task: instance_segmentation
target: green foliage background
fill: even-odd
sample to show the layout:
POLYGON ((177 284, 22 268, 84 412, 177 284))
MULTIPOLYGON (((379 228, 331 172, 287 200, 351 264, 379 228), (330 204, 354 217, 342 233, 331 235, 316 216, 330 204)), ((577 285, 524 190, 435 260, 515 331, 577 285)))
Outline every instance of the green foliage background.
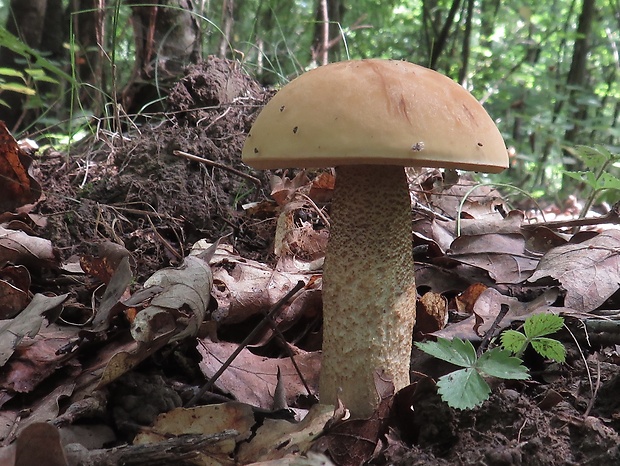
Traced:
MULTIPOLYGON (((535 198, 559 192, 564 196, 582 188, 579 181, 563 175, 565 169, 576 171, 587 169, 567 148, 577 145, 601 145, 614 154, 620 153, 620 2, 616 0, 553 0, 541 2, 513 0, 339 0, 343 19, 335 25, 340 37, 337 46, 330 50, 330 60, 378 57, 407 60, 434 68, 458 81, 482 102, 496 121, 512 153, 512 168, 499 177, 499 181, 507 181, 531 192, 535 198), (578 47, 585 47, 584 79, 576 85, 569 75, 578 47), (577 31, 585 6, 594 11, 590 24, 590 33, 584 36, 577 31)), ((224 50, 227 57, 240 61, 248 72, 253 73, 265 84, 279 85, 314 66, 311 54, 319 0, 234 0, 232 29, 225 35, 223 2, 195 2, 195 15, 204 32, 203 55, 217 54, 224 50)), ((114 47, 118 80, 121 84, 132 69, 133 42, 129 10, 125 4, 109 0, 109 25, 118 6, 120 15, 104 46, 109 54, 114 47)), ((620 176, 615 164, 607 168, 612 176, 620 176)), ((0 14, 6 15, 6 0, 0 7, 0 14)), ((105 95, 113 95, 112 89, 101 89, 105 95)))

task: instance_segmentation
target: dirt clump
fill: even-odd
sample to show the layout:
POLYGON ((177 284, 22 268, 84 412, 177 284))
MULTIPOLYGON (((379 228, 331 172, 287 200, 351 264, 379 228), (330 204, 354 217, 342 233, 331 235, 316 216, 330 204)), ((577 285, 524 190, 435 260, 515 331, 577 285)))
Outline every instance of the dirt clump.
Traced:
POLYGON ((226 234, 238 250, 255 258, 264 257, 273 236, 273 225, 268 220, 255 229, 248 225, 242 209, 244 203, 264 197, 268 186, 267 175, 263 172, 254 172, 241 162, 241 151, 245 137, 257 113, 271 94, 264 90, 233 62, 212 57, 204 62, 187 69, 185 77, 173 87, 167 100, 169 111, 165 120, 130 128, 121 135, 101 131, 97 141, 92 140, 74 148, 75 154, 68 156, 52 151, 46 152, 40 159, 41 182, 48 194, 46 201, 39 206, 39 213, 49 218, 46 234, 66 257, 83 251, 86 245, 107 239, 124 244, 133 254, 138 266, 138 279, 162 267, 176 263, 192 243, 201 238, 214 240, 226 234), (226 168, 217 168, 174 155, 174 151, 181 151, 215 162, 226 168), (253 179, 241 176, 226 167, 250 174, 253 179))

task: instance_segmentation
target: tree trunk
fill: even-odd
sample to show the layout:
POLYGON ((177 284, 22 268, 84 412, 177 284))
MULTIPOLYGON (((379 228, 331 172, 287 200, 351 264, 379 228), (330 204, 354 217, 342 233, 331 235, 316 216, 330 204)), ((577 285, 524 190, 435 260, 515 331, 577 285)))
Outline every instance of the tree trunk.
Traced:
POLYGON ((587 115, 587 106, 577 104, 577 99, 587 85, 587 60, 590 49, 590 37, 595 14, 595 0, 584 0, 579 19, 571 66, 567 78, 567 86, 570 90, 568 102, 570 108, 576 108, 572 113, 572 117, 574 121, 574 126, 565 132, 565 142, 574 142, 576 137, 580 130, 579 122, 585 119, 587 115))
POLYGON ((459 72, 458 82, 465 86, 466 83, 468 70, 469 68, 469 61, 471 49, 471 38, 474 6, 475 0, 467 0, 466 14, 465 31, 462 48, 461 59, 462 63, 459 72))
POLYGON ((311 53, 312 62, 324 65, 330 62, 339 60, 340 55, 341 30, 340 25, 342 22, 345 11, 345 7, 344 0, 318 0, 316 9, 314 35, 311 53))
POLYGON ((234 15, 235 7, 235 0, 223 0, 222 10, 222 32, 223 34, 220 42, 219 51, 219 58, 226 58, 230 50, 231 36, 235 19, 234 15))
POLYGON ((104 56, 106 48, 105 27, 105 0, 72 0, 69 8, 71 13, 73 33, 75 42, 75 55, 73 59, 76 65, 77 81, 90 86, 81 85, 77 96, 81 107, 91 109, 94 114, 101 114, 106 103, 104 96, 106 92, 106 76, 104 72, 104 56))
POLYGON ((438 65, 439 58, 448 43, 448 38, 456 16, 460 6, 460 0, 453 0, 452 4, 442 28, 431 49, 430 64, 430 69, 436 70, 438 65))
MULTIPOLYGON (((150 103, 158 101, 166 94, 168 85, 176 81, 188 64, 196 63, 200 56, 200 29, 192 14, 191 0, 160 0, 146 4, 137 0, 128 2, 132 7, 132 15, 136 52, 134 69, 130 81, 123 91, 122 100, 125 109, 130 112, 137 112, 150 103)), ((159 106, 150 108, 160 110, 159 106)))

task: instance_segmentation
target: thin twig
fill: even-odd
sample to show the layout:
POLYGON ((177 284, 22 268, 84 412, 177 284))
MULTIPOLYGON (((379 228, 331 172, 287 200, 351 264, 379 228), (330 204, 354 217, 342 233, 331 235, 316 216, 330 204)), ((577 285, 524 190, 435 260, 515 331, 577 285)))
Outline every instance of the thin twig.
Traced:
MULTIPOLYGON (((595 394, 595 390, 589 365, 586 357, 580 346, 577 338, 568 326, 565 323, 564 327, 568 332, 571 336, 578 349, 586 371, 590 387, 591 397, 594 398, 595 394)), ((586 333, 587 335, 587 328, 586 333)))
POLYGON ((285 350, 291 361, 293 366, 299 377, 301 382, 309 395, 310 395, 311 397, 312 393, 294 357, 293 351, 291 349, 290 344, 286 340, 280 329, 277 326, 276 321, 265 312, 264 314, 265 318, 271 329, 276 335, 278 339, 285 349, 285 350))
POLYGON ((510 308, 506 303, 502 303, 500 307, 500 311, 496 317, 493 323, 489 329, 486 333, 476 352, 477 356, 480 357, 484 351, 485 351, 494 335, 496 330, 501 322, 508 312, 510 308))
MULTIPOLYGON (((151 227, 153 232, 156 236, 162 243, 167 250, 178 260, 182 260, 184 256, 175 249, 172 246, 159 232, 153 222, 151 217, 147 215, 146 218, 149 223, 151 227)), ((182 247, 181 241, 179 241, 179 245, 182 247)))
POLYGON ((587 407, 583 415, 584 422, 589 415, 592 409, 596 400, 600 386, 601 380, 601 370, 600 361, 596 358, 597 370, 597 377, 596 381, 591 398, 588 403, 587 407))
POLYGON ((523 228, 536 228, 542 226, 552 229, 587 226, 603 224, 620 224, 620 201, 612 206, 611 210, 607 214, 594 217, 589 217, 566 220, 551 221, 528 224, 529 225, 523 225, 523 228))
POLYGON ((306 285, 301 279, 289 292, 276 303, 271 308, 265 317, 238 346, 235 350, 224 363, 216 372, 200 389, 188 402, 185 407, 193 407, 197 402, 206 392, 211 390, 215 382, 247 345, 254 339, 267 323, 268 319, 272 319, 280 310, 285 303, 301 289, 306 285))
POLYGON ((178 150, 174 150, 173 155, 184 158, 217 168, 219 168, 230 172, 249 180, 255 184, 260 188, 262 187, 262 183, 260 179, 236 169, 221 163, 216 162, 182 151, 178 150))

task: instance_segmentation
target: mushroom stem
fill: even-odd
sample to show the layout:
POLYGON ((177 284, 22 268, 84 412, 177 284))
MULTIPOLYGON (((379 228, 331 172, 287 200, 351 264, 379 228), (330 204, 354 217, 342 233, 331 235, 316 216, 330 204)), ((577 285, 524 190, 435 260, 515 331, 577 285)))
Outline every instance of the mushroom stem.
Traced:
POLYGON ((336 184, 331 214, 332 223, 324 269, 323 292, 323 360, 320 377, 319 394, 322 403, 335 403, 339 398, 355 417, 369 417, 380 401, 373 378, 377 371, 393 381, 396 391, 408 385, 416 296, 412 244, 410 199, 406 176, 403 168, 398 166, 352 165, 336 167, 336 184))

